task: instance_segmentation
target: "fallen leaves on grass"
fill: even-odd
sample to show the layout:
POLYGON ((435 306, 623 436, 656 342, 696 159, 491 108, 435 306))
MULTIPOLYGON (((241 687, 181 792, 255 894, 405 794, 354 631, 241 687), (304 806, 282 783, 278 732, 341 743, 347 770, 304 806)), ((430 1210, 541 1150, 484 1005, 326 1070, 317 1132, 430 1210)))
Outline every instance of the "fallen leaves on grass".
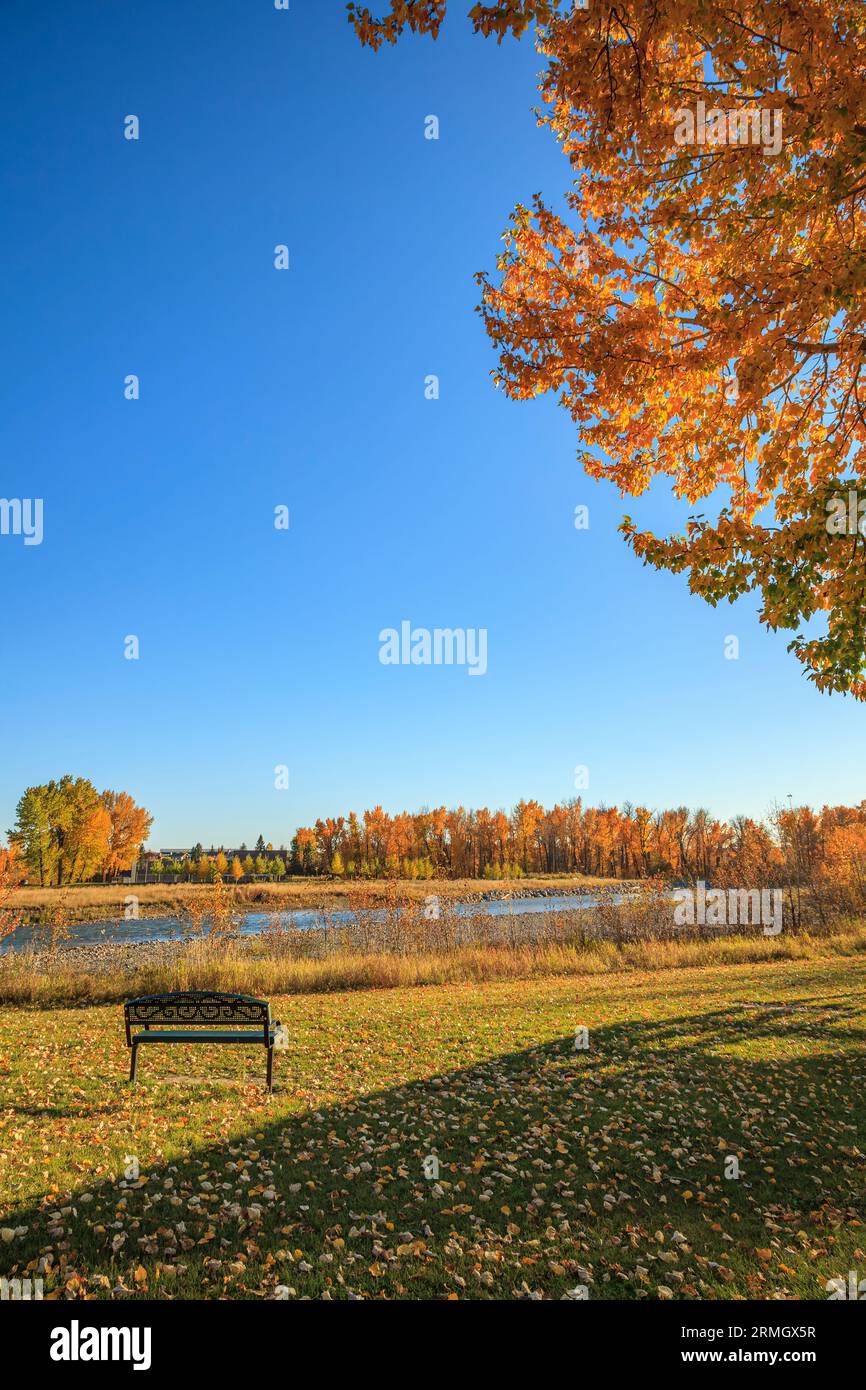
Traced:
POLYGON ((3 1273, 41 1275, 48 1295, 65 1298, 580 1298, 806 1298, 863 1259, 864 1102, 857 1078, 864 1043, 863 963, 837 960, 754 969, 687 971, 623 980, 547 980, 279 1000, 291 1047, 279 1064, 273 1102, 234 1049, 153 1049, 143 1083, 133 1091, 124 1083, 126 1052, 117 1008, 0 1013, 0 1055, 5 1072, 0 1127, 5 1215, 0 1230, 3 1273), (589 1051, 573 1051, 576 1021, 590 1027, 589 1051), (724 1175, 730 1157, 739 1164, 739 1178, 724 1175), (216 1084, 217 1067, 235 1084, 216 1084))

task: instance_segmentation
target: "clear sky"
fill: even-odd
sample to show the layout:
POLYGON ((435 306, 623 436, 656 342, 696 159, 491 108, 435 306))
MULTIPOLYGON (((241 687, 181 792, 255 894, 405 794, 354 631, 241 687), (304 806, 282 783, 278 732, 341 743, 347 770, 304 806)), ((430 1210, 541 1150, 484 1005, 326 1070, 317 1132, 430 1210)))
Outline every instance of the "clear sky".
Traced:
POLYGON ((574 766, 589 768, 588 802, 705 805, 718 815, 765 812, 773 801, 853 802, 864 796, 864 712, 854 701, 818 695, 748 601, 714 610, 689 595, 684 579, 642 568, 615 530, 624 509, 660 533, 678 527, 686 513, 662 490, 628 504, 578 471, 572 422, 551 400, 511 404, 490 383, 494 357, 477 314, 473 272, 492 266, 511 207, 539 190, 555 200, 570 177, 565 159, 531 115, 539 59, 531 45, 476 40, 459 8, 438 43, 411 38, 376 55, 358 46, 340 0, 294 0, 284 13, 265 0, 141 0, 134 5, 6 0, 2 15, 0 190, 4 334, 0 342, 3 439, 0 497, 44 499, 44 543, 2 535, 0 831, 11 825, 22 788, 69 771, 132 794, 155 814, 152 846, 289 840, 297 824, 379 803, 391 811, 428 804, 510 806, 523 795, 549 803, 575 794, 574 766), (381 665, 379 631, 407 619, 415 626, 487 629, 488 672, 473 679, 465 667, 381 665), (590 505, 589 531, 574 530, 576 505, 590 505), (140 117, 140 140, 124 140, 124 117, 140 117), (140 376, 140 400, 124 400, 124 378, 140 376), (274 269, 274 246, 289 246, 290 270, 274 269), (439 141, 423 138, 428 114, 440 118, 439 141), (724 659, 726 635, 739 636, 739 660, 724 659), (439 375, 440 399, 424 399, 427 375, 439 375), (290 508, 289 530, 274 529, 277 505, 290 508), (139 660, 124 659, 126 636, 139 637, 139 660), (274 788, 276 765, 289 767, 288 790, 274 788))

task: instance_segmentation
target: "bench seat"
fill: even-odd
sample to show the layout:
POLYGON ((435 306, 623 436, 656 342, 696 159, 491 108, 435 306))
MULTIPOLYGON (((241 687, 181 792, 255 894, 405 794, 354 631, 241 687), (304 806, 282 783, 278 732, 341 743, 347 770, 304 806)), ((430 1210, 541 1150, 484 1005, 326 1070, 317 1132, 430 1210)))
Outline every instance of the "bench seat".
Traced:
MULTIPOLYGON (((255 1043, 265 1045, 261 1033, 252 1031, 206 1030, 201 1029, 191 1030, 155 1030, 149 1028, 136 1035, 135 1041, 140 1044, 150 1042, 202 1042, 255 1043)), ((270 1025, 272 1038, 274 1025, 270 1025)))

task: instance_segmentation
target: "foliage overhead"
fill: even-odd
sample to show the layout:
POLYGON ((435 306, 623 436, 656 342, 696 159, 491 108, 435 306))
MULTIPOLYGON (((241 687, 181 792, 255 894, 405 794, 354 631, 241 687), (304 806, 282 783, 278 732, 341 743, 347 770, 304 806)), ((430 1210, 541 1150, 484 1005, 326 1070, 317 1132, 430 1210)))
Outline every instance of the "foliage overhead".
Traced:
MULTIPOLYGON (((544 0, 514 0, 469 10, 475 31, 501 39, 536 24, 537 46, 544 58, 539 117, 559 141, 574 174, 562 215, 539 195, 513 212, 495 275, 481 274, 483 320, 498 353, 497 383, 515 400, 552 392, 577 424, 580 460, 591 476, 611 480, 624 495, 639 496, 660 476, 692 507, 716 492, 711 515, 695 512, 681 534, 659 539, 626 516, 620 529, 645 564, 687 574, 691 590, 713 604, 755 591, 765 625, 795 633, 790 645, 817 688, 866 698, 866 469, 863 365, 866 358, 866 6, 858 0, 591 0, 586 10, 544 0), (707 117, 703 143, 681 143, 684 112, 707 117), (851 492, 853 525, 832 527, 827 513, 851 492), (778 153, 764 136, 778 130, 778 153)), ((348 6, 359 38, 375 48, 408 30, 438 36, 446 0, 397 1, 380 21, 361 5, 348 6)))

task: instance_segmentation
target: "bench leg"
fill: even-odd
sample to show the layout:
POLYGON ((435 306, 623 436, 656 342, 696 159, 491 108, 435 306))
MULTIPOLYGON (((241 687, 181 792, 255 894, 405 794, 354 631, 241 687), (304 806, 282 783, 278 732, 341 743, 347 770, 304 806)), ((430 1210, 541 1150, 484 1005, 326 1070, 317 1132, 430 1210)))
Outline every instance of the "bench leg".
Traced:
POLYGON ((129 1081, 134 1084, 136 1080, 137 1060, 137 1044, 133 1043, 132 1045, 129 1081))
POLYGON ((269 1047, 267 1050, 267 1088, 269 1093, 272 1093, 273 1059, 273 1048, 269 1047))

